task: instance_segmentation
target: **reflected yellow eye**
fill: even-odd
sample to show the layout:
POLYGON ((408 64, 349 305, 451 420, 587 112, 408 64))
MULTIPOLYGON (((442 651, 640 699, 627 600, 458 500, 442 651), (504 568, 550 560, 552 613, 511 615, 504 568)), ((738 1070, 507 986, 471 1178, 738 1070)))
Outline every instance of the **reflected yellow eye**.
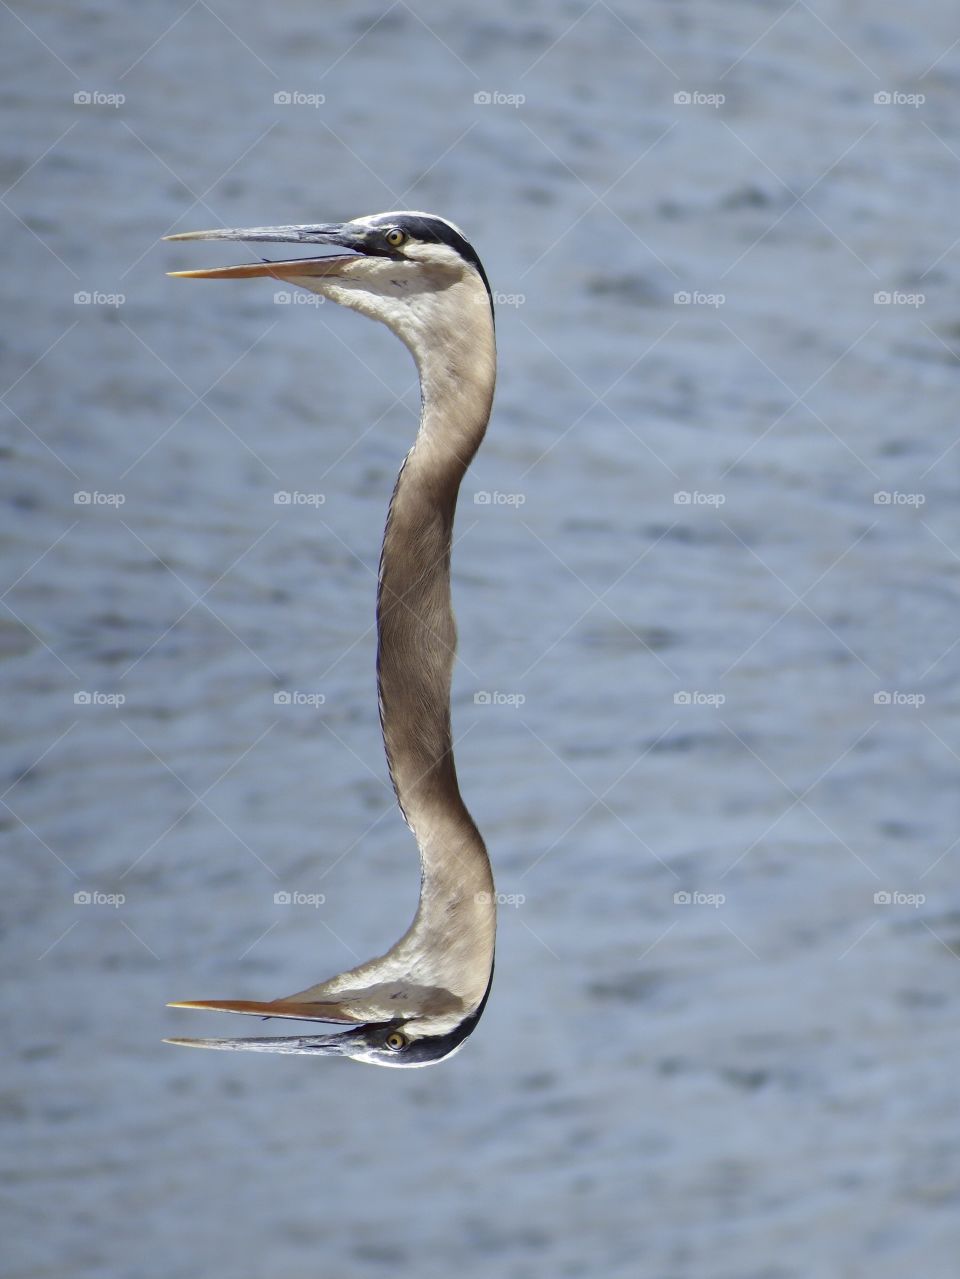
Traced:
POLYGON ((406 233, 398 228, 394 228, 386 233, 385 238, 386 242, 392 247, 398 247, 404 243, 407 239, 406 233))
POLYGON ((389 1034, 385 1041, 387 1047, 393 1051, 398 1051, 405 1047, 407 1043, 406 1037, 400 1031, 394 1031, 389 1034))

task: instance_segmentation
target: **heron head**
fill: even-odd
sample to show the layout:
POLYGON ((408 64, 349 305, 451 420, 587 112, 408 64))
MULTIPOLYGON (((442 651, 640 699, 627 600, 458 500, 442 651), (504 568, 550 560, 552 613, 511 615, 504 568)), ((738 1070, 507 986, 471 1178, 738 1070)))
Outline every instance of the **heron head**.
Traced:
MULTIPOLYGON (((290 1054, 345 1057, 364 1063, 392 1068, 415 1068, 433 1065, 451 1057, 461 1048, 480 1020, 486 1005, 492 983, 492 970, 480 1005, 456 1018, 449 1014, 421 1015, 363 1024, 339 1033, 221 1039, 170 1038, 165 1041, 176 1045, 223 1050, 267 1052, 290 1054)), ((261 1015, 287 1017, 310 1016, 309 1012, 297 1013, 281 1001, 272 1005, 227 1001, 191 1001, 171 1006, 247 1012, 259 1011, 261 1015)), ((322 1019, 334 1020, 332 1013, 322 1019)))
POLYGON ((486 312, 487 325, 492 307, 490 288, 478 255, 457 226, 441 217, 420 212, 400 211, 363 216, 345 223, 212 230, 168 235, 167 240, 227 240, 248 243, 286 243, 346 250, 322 256, 170 273, 183 278, 236 278, 267 277, 305 289, 387 324, 418 357, 432 344, 463 327, 472 307, 486 312))

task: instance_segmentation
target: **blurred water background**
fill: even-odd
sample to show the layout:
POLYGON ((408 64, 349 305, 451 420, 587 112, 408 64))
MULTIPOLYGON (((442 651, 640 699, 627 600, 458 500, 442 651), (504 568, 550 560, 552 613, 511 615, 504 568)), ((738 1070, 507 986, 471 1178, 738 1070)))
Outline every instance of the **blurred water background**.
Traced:
POLYGON ((852 0, 512 3, 77 3, 3 5, 3 298, 5 835, 3 1245, 8 1276, 189 1279, 201 1274, 644 1279, 954 1279, 960 1250, 958 766, 958 447, 960 49, 953 5, 852 0), (375 711, 373 605, 378 544, 394 475, 417 425, 416 371, 392 335, 353 315, 283 297, 266 281, 188 284, 164 271, 245 259, 245 249, 159 244, 175 229, 333 220, 399 207, 436 211, 464 225, 497 290, 501 374, 492 428, 464 486, 453 563, 461 645, 453 702, 461 780, 504 893, 495 987, 482 1026, 456 1060, 429 1072, 377 1071, 346 1062, 186 1053, 160 1045, 162 1035, 248 1031, 163 1007, 169 998, 280 996, 383 950, 406 926, 417 896, 416 854, 388 788, 375 711))

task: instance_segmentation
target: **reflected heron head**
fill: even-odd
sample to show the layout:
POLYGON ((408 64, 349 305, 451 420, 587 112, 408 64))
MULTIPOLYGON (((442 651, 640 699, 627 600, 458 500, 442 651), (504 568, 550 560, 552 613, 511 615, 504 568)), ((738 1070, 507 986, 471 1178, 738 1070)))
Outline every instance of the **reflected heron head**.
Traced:
MULTIPOLYGON (((422 1015, 364 1024, 335 1034, 284 1036, 263 1036, 228 1039, 169 1038, 165 1042, 184 1046, 224 1050, 344 1057, 364 1063, 391 1068, 417 1068, 432 1065, 448 1059, 458 1052, 478 1024, 486 1005, 492 983, 492 972, 480 1005, 453 1021, 449 1013, 436 1016, 422 1015)), ((265 1015, 296 1017, 295 1011, 282 1011, 283 1000, 270 1012, 270 1005, 257 1005, 212 1001, 176 1003, 170 1006, 251 1012, 258 1011, 265 1015)))

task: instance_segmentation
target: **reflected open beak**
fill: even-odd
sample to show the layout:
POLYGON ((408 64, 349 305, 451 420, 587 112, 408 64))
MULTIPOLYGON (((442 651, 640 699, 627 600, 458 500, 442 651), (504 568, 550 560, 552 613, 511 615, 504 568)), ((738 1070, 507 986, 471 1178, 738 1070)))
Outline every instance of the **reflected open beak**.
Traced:
POLYGON ((167 1038, 163 1042, 176 1045, 221 1050, 256 1051, 294 1054, 347 1055, 347 1045, 341 1041, 348 1039, 348 1031, 341 1035, 240 1038, 236 1039, 211 1039, 167 1038))
MULTIPOLYGON (((181 1001, 170 1003, 169 1007, 228 1012, 269 1017, 342 1023, 362 1030, 364 1020, 343 1004, 281 1000, 265 1002, 238 1000, 211 1000, 207 1001, 181 1001)), ((334 1034, 224 1039, 167 1038, 163 1041, 176 1045, 214 1049, 290 1053, 315 1053, 323 1055, 345 1055, 352 1032, 334 1034)))
POLYGON ((219 1011, 286 1019, 309 1020, 356 1025, 362 1023, 365 1019, 353 1013, 347 1005, 327 1002, 301 1002, 281 999, 267 1002, 238 1000, 180 1001, 171 1002, 166 1006, 174 1008, 186 1008, 207 1011, 219 1011))
MULTIPOLYGON (((315 225, 264 227, 240 229, 219 229, 180 233, 164 237, 168 241, 202 240, 218 240, 261 243, 287 243, 329 245, 354 250, 353 237, 341 224, 319 224, 315 225)), ((276 262, 263 262, 216 268, 168 272, 171 276, 179 278, 235 278, 268 277, 288 282, 296 278, 337 275, 344 263, 355 260, 361 254, 351 252, 312 258, 295 259, 276 262)))

